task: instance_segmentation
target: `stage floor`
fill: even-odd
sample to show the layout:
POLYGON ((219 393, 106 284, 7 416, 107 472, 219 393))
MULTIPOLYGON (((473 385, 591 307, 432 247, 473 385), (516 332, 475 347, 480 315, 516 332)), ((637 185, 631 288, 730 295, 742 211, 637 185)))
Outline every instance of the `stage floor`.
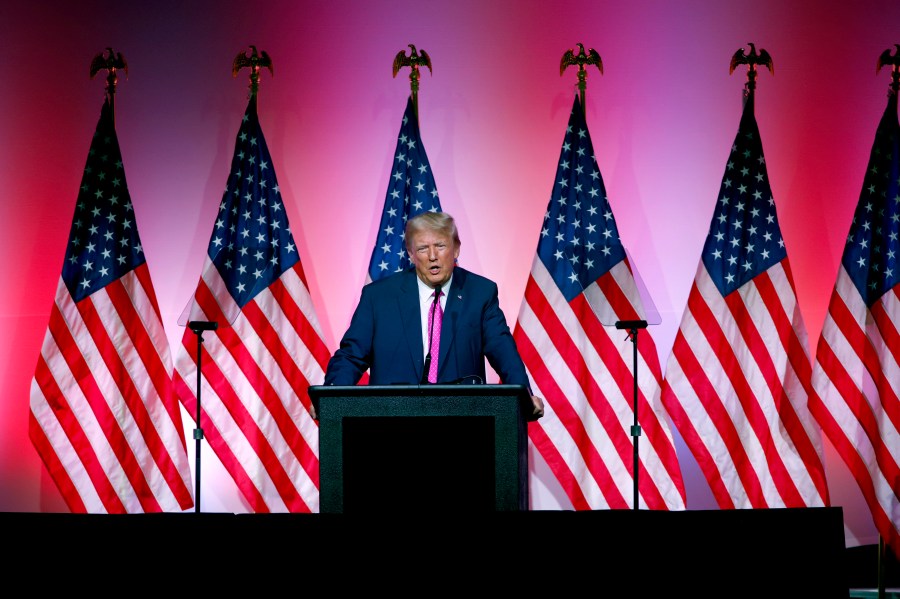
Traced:
POLYGON ((354 588, 410 596, 490 592, 534 594, 597 591, 601 597, 687 596, 692 597, 850 597, 850 589, 876 588, 877 552, 844 548, 842 508, 683 511, 679 512, 617 510, 500 512, 480 515, 447 513, 383 514, 242 514, 196 513, 125 515, 86 515, 43 513, 0 513, 7 554, 3 569, 14 574, 37 568, 45 574, 32 582, 94 589, 101 572, 106 586, 114 580, 129 581, 131 591, 167 590, 176 574, 190 587, 192 574, 199 590, 235 591, 245 583, 292 584, 299 594, 312 585, 320 589, 352 592, 354 588))

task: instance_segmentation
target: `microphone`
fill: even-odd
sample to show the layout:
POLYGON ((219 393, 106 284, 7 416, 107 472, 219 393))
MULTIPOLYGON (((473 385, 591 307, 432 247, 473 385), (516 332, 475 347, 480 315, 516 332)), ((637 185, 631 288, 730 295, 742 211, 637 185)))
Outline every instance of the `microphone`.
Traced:
POLYGON ((200 331, 207 331, 216 330, 218 327, 218 323, 214 321, 189 321, 188 326, 192 331, 196 333, 200 331))
POLYGON ((423 370, 420 384, 427 384, 432 358, 431 354, 433 333, 434 321, 434 315, 437 304, 440 300, 439 296, 441 287, 439 285, 434 288, 434 300, 431 307, 431 314, 429 319, 430 323, 429 329, 428 340, 429 344, 428 351, 425 357, 423 370))
POLYGON ((617 329, 621 330, 642 329, 647 328, 647 321, 641 320, 624 320, 622 321, 617 321, 615 325, 617 329))
POLYGON ((449 383, 454 385, 458 384, 462 384, 471 379, 472 381, 471 385, 481 385, 485 383, 482 377, 476 374, 470 374, 456 379, 449 383))

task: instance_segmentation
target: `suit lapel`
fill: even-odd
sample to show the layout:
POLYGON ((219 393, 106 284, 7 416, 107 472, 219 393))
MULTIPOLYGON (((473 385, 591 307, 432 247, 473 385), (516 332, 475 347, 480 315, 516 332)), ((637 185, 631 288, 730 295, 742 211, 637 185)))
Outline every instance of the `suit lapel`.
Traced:
POLYGON ((399 312, 398 319, 404 337, 416 372, 421 372, 424 366, 424 349, 422 340, 421 319, 419 297, 417 283, 417 275, 413 269, 404 276, 397 299, 399 312))
POLYGON ((439 376, 444 369, 459 326, 461 313, 465 296, 465 287, 467 272, 460 267, 456 267, 453 272, 452 286, 447 299, 441 333, 441 345, 439 357, 439 376))

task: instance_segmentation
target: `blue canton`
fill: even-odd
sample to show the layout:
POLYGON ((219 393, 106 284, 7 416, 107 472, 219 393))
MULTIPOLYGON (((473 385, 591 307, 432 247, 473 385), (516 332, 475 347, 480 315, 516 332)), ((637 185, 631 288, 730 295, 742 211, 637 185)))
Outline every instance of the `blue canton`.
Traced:
POLYGON ((144 263, 145 259, 135 223, 132 203, 126 184, 121 154, 115 129, 111 106, 107 99, 102 106, 100 118, 91 143, 80 187, 62 273, 62 277, 74 301, 78 302, 144 263))
POLYGON ((242 307, 259 293, 267 288, 285 271, 292 267, 300 258, 290 230, 271 158, 259 122, 255 97, 251 98, 237 136, 231 169, 208 248, 208 255, 216 266, 238 306, 242 307))
POLYGON ((410 268, 412 264, 406 251, 404 236, 406 220, 425 211, 440 212, 441 208, 434 178, 420 135, 418 122, 410 95, 404 114, 395 153, 395 163, 390 179, 376 241, 370 261, 368 273, 372 281, 410 268))
POLYGON ((768 179, 760 136, 754 113, 754 102, 752 96, 746 101, 739 127, 726 168, 709 232, 702 254, 702 259, 711 278, 723 297, 737 289, 786 257, 786 250, 777 219, 775 205, 768 179))
POLYGON ((897 256, 900 251, 900 188, 900 127, 897 115, 897 94, 891 93, 888 104, 877 130, 860 197, 849 233, 842 260, 844 268, 852 279, 865 303, 870 307, 879 300, 881 296, 900 282, 900 271, 897 264, 897 256))
POLYGON ((625 249, 622 245, 597 162, 579 97, 576 95, 564 139, 552 193, 541 231, 537 252, 566 299, 570 301, 626 257, 625 249))

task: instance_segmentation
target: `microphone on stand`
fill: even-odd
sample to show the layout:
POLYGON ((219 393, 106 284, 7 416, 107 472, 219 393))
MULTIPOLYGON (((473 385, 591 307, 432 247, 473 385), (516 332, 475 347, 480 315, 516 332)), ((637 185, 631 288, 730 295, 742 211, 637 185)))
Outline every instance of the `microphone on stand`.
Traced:
POLYGON ((425 357, 423 370, 420 384, 427 384, 432 358, 431 351, 432 347, 434 320, 434 316, 437 304, 440 300, 440 284, 434 288, 434 296, 435 298, 431 308, 431 314, 429 318, 430 323, 428 335, 428 351, 425 357))
POLYGON ((198 333, 202 331, 208 331, 217 330, 219 324, 215 321, 189 321, 187 325, 193 332, 198 333))

